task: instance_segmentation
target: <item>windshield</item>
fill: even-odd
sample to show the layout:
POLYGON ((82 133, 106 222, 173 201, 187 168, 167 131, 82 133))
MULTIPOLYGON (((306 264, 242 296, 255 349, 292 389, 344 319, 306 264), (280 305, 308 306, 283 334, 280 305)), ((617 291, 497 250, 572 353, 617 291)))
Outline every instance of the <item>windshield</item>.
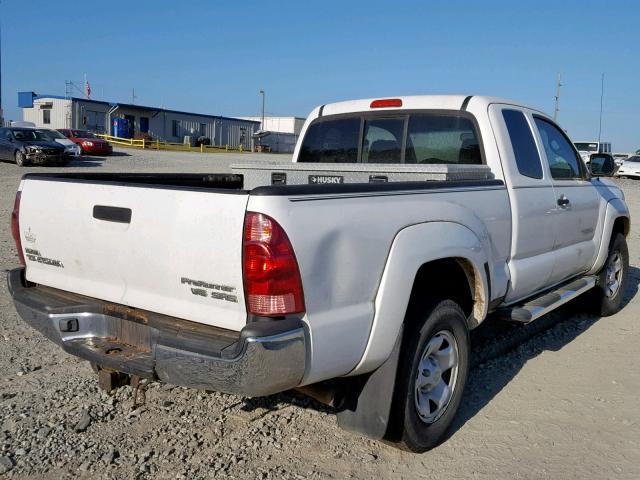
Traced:
POLYGON ((640 155, 635 155, 630 157, 625 160, 625 164, 627 162, 640 162, 640 155))
POLYGON ((88 131, 84 130, 73 130, 72 132, 72 136, 76 138, 97 138, 94 134, 88 131))
POLYGON ((48 138, 45 138, 39 131, 32 129, 13 129, 12 131, 13 135, 16 140, 25 142, 26 141, 48 141, 48 138))
POLYGON ((597 152, 598 150, 598 144, 596 143, 588 143, 584 142, 586 143, 576 143, 574 144, 576 148, 578 151, 597 152))
POLYGON ((54 130, 43 129, 41 130, 36 130, 36 133, 42 137, 42 138, 47 140, 54 141, 57 139, 65 139, 66 137, 59 132, 54 130))

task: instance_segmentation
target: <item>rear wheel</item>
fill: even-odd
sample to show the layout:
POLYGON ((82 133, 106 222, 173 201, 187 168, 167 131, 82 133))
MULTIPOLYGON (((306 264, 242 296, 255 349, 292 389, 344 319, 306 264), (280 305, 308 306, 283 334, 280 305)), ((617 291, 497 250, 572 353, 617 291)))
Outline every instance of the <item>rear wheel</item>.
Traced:
POLYGON ((598 275, 598 279, 596 287, 594 287, 592 295, 595 313, 601 316, 609 316, 618 312, 622 307, 622 302, 626 286, 629 267, 629 257, 627 244, 624 235, 620 233, 617 233, 612 236, 609 248, 609 253, 604 266, 598 275))
POLYGON ((423 452, 437 446, 443 439, 460 405, 469 367, 469 335, 465 316, 461 308, 452 300, 443 300, 409 321, 416 326, 408 329, 398 369, 388 440, 395 443, 401 448, 416 452, 423 452))
POLYGON ((15 153, 14 158, 15 156, 15 162, 17 166, 22 167, 26 165, 26 158, 24 154, 19 150, 18 149, 15 153))

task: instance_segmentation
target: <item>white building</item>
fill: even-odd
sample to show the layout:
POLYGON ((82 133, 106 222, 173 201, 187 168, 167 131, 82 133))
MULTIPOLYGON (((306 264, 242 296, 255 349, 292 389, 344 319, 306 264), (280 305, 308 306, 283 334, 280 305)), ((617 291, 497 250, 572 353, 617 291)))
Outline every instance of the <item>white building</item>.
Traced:
POLYGON ((136 138, 145 133, 154 139, 173 142, 183 142, 185 135, 194 138, 202 136, 209 138, 211 144, 237 147, 242 145, 244 149, 252 150, 254 142, 254 134, 260 129, 260 121, 194 113, 137 105, 93 100, 75 97, 68 98, 51 95, 37 95, 32 92, 19 92, 19 105, 23 110, 23 120, 33 122, 39 127, 56 129, 63 128, 85 129, 100 133, 107 133, 128 138, 136 138), (118 118, 127 120, 127 129, 115 131, 118 118))
MULTIPOLYGON (((261 125, 261 130, 284 133, 292 133, 296 135, 299 135, 306 119, 299 117, 285 117, 265 116, 264 121, 264 126, 261 125)), ((238 117, 240 118, 253 121, 262 122, 262 117, 258 116, 252 116, 250 117, 238 117)))
MULTIPOLYGON (((298 117, 283 117, 265 116, 264 121, 264 125, 260 125, 260 133, 254 135, 256 143, 269 146, 272 152, 285 153, 292 153, 306 119, 298 117)), ((262 117, 258 116, 240 117, 246 120, 256 121, 262 123, 262 117)))

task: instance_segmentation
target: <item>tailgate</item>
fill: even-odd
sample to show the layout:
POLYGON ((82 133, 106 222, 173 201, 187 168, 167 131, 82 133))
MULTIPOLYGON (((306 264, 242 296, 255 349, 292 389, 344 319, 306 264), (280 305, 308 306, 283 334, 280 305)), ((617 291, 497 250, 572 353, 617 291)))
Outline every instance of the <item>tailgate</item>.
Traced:
POLYGON ((27 264, 26 277, 32 282, 104 300, 233 330, 239 330, 247 323, 242 278, 242 238, 244 217, 248 194, 241 191, 224 192, 207 190, 145 185, 32 179, 23 181, 20 209, 20 231, 27 264))

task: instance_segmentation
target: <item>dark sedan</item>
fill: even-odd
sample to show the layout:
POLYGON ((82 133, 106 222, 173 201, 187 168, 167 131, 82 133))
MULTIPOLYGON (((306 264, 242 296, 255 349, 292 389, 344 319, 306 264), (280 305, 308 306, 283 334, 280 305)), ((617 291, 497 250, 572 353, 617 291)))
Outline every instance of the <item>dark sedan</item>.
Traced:
POLYGON ((49 140, 36 130, 29 128, 0 128, 0 158, 4 160, 14 161, 18 166, 23 166, 31 164, 46 165, 65 165, 69 160, 65 154, 65 147, 54 141, 49 140))

